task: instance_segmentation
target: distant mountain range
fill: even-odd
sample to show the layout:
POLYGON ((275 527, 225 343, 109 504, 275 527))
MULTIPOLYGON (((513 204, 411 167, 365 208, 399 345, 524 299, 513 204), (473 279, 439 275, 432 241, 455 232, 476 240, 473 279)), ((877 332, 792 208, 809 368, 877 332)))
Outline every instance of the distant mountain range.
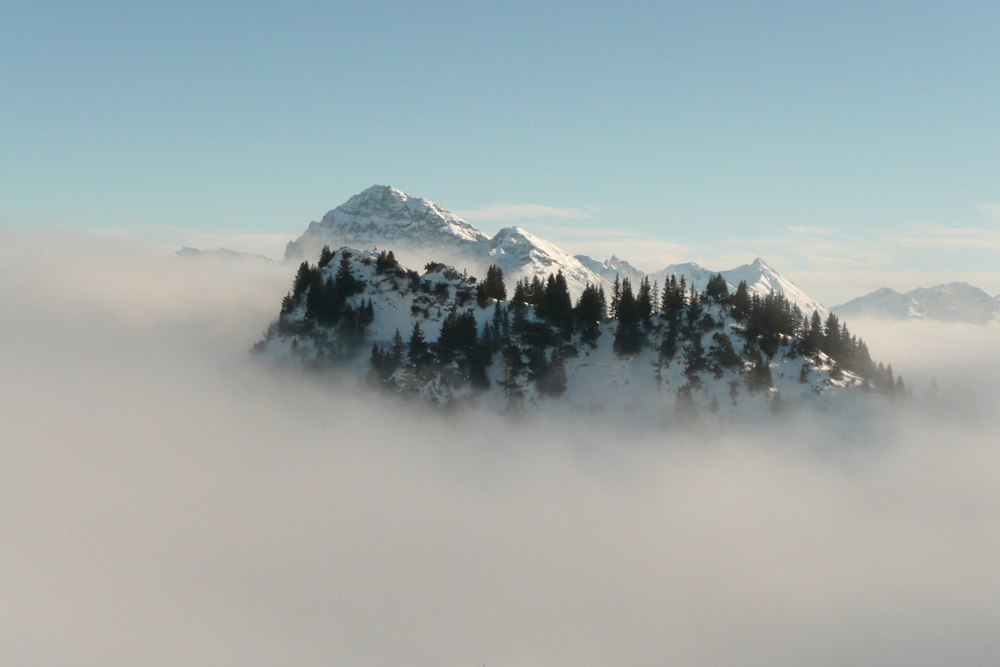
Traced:
POLYGON ((635 287, 645 277, 662 285, 670 275, 684 278, 688 284, 703 290, 712 275, 720 272, 733 291, 745 279, 750 290, 762 296, 772 291, 779 293, 808 314, 817 309, 824 318, 829 311, 760 259, 726 271, 717 272, 692 263, 674 264, 649 275, 616 256, 603 262, 581 255, 575 256, 517 226, 502 229, 492 238, 450 211, 428 200, 411 196, 390 186, 376 185, 351 198, 345 203, 329 212, 318 222, 313 222, 300 237, 287 245, 285 261, 316 260, 323 246, 390 249, 411 265, 434 261, 443 261, 482 277, 490 264, 500 266, 510 284, 523 277, 544 276, 562 270, 574 299, 582 293, 587 284, 599 285, 609 290, 616 276, 629 279, 635 287))
POLYGON ((272 264, 278 264, 277 260, 267 256, 236 251, 224 248, 208 251, 186 246, 175 252, 175 256, 184 260, 211 258, 218 259, 225 261, 247 261, 256 262, 260 261, 272 264))
POLYGON ((1000 322, 1000 297, 992 297, 981 289, 962 282, 955 282, 928 288, 920 288, 904 293, 887 288, 880 289, 834 308, 834 312, 846 319, 865 317, 896 320, 917 319, 967 323, 981 325, 993 322, 1000 322))

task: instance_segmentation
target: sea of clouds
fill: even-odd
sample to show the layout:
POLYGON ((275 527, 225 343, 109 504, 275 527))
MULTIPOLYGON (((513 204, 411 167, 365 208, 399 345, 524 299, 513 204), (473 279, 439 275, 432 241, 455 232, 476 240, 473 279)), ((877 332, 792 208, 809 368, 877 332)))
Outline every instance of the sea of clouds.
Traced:
POLYGON ((850 323, 914 388, 913 401, 862 425, 800 415, 760 428, 695 433, 530 421, 516 423, 474 412, 441 418, 365 395, 352 380, 258 367, 245 352, 275 316, 295 268, 214 258, 185 261, 139 243, 80 234, 2 232, 0 247, 0 663, 23 665, 488 665, 890 665, 997 664, 1000 653, 1000 443, 995 415, 999 349, 997 330, 957 325, 850 323), (974 412, 932 411, 921 399, 933 376, 942 388, 969 384, 977 401, 974 412))

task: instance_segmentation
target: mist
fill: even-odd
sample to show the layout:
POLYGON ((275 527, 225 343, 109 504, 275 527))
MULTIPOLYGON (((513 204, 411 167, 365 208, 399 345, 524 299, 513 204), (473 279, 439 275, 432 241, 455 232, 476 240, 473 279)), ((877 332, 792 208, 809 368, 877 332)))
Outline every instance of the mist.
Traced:
MULTIPOLYGON (((145 245, 87 235, 0 235, 0 363, 3 369, 0 430, 0 662, 23 665, 709 665, 899 665, 994 664, 1000 656, 1000 493, 996 421, 986 409, 977 420, 938 417, 904 405, 863 426, 804 416, 767 426, 704 436, 652 429, 587 428, 535 419, 517 423, 472 411, 447 418, 361 393, 353 380, 260 367, 246 353, 276 313, 292 279, 289 267, 219 261, 182 262, 145 245)), ((908 378, 971 383, 988 403, 996 394, 996 331, 849 323, 880 359, 908 378)))

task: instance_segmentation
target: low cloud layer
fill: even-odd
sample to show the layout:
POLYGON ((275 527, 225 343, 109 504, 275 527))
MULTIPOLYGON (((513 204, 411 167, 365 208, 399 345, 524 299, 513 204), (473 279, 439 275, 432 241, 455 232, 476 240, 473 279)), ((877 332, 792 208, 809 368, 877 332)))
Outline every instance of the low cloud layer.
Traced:
MULTIPOLYGON (((147 665, 665 665, 899 665, 994 664, 1000 655, 1000 565, 998 443, 994 421, 936 420, 907 408, 862 427, 828 418, 700 438, 655 430, 583 429, 560 423, 510 423, 489 415, 467 414, 447 419, 359 395, 353 382, 249 365, 245 352, 274 315, 291 278, 282 266, 179 262, 139 247, 89 239, 7 235, 0 251, 0 363, 4 369, 0 450, 0 661, 8 664, 147 665)), ((977 347, 992 354, 988 341, 963 328, 961 354, 939 330, 879 328, 866 329, 873 353, 905 373, 967 376, 989 401, 995 368, 973 364, 977 347)))

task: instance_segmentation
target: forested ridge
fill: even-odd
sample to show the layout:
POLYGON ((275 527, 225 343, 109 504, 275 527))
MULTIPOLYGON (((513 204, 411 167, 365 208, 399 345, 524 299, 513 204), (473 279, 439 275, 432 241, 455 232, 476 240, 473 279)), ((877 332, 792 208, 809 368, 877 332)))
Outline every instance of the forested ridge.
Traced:
POLYGON ((626 361, 646 355, 659 391, 666 385, 681 403, 710 380, 725 380, 734 406, 740 389, 750 394, 775 393, 772 366, 796 364, 800 382, 822 387, 837 384, 897 397, 905 395, 904 382, 887 366, 873 362, 866 345, 833 314, 805 313, 779 293, 753 294, 742 281, 733 292, 720 274, 713 277, 703 291, 687 285, 683 277, 670 276, 662 286, 645 278, 634 286, 628 278, 617 278, 608 294, 601 286, 588 285, 574 302, 562 272, 518 281, 509 289, 501 269, 492 265, 482 281, 440 263, 427 263, 422 274, 401 266, 390 251, 374 252, 324 248, 317 264, 302 262, 278 317, 253 350, 262 353, 280 343, 291 357, 314 367, 342 365, 360 369, 370 386, 406 395, 447 397, 501 393, 506 406, 516 407, 526 399, 558 399, 568 390, 567 363, 610 346, 615 358, 626 361))

